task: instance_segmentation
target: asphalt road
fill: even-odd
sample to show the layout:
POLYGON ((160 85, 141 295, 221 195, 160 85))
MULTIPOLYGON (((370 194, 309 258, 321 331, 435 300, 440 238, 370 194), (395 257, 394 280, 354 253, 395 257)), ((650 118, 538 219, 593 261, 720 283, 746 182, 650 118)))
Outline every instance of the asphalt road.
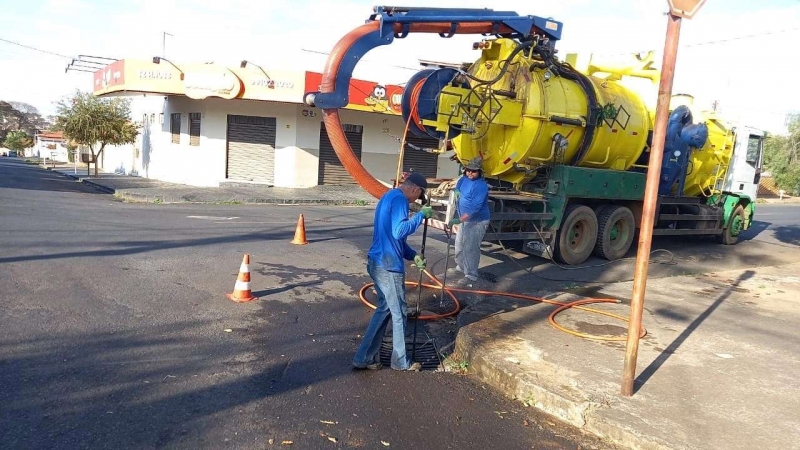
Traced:
POLYGON ((349 363, 371 313, 356 301, 357 290, 365 283, 364 253, 371 239, 371 208, 335 208, 127 204, 68 179, 10 158, 1 158, 0 165, 0 296, 4 300, 0 319, 0 449, 203 448, 259 449, 292 445, 296 448, 412 448, 441 449, 606 448, 601 443, 498 394, 466 377, 451 373, 353 372, 349 363), (250 253, 254 290, 260 301, 237 305, 223 296, 232 290, 244 252, 250 253), (291 246, 295 223, 299 212, 305 214, 309 246, 291 246))

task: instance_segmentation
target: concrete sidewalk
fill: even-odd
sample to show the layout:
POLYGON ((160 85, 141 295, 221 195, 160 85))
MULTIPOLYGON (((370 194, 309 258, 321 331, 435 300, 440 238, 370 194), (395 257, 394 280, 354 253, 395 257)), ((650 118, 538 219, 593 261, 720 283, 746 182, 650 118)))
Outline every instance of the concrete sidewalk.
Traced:
MULTIPOLYGON (((637 372, 637 392, 630 399, 619 395, 625 343, 582 339, 554 329, 546 320, 554 306, 487 298, 467 308, 460 316, 454 360, 467 363, 468 372, 517 399, 618 444, 638 449, 800 449, 800 280, 800 264, 648 280, 643 323, 649 332, 640 345, 637 372)), ((587 334, 623 336, 627 323, 585 311, 568 310, 555 317, 563 327, 587 334)), ((624 303, 599 305, 592 307, 628 316, 632 282, 606 285, 591 297, 620 299, 624 303)), ((567 302, 581 297, 561 294, 554 299, 567 302)))
POLYGON ((220 187, 197 187, 166 182, 140 177, 106 173, 99 173, 99 177, 87 176, 85 167, 77 169, 77 175, 73 167, 61 164, 53 168, 48 165, 48 169, 90 185, 100 190, 114 195, 126 201, 156 203, 207 203, 222 204, 226 203, 251 204, 309 204, 332 205, 365 205, 374 204, 377 200, 357 185, 333 186, 320 186, 302 189, 282 188, 236 183, 229 183, 220 187))

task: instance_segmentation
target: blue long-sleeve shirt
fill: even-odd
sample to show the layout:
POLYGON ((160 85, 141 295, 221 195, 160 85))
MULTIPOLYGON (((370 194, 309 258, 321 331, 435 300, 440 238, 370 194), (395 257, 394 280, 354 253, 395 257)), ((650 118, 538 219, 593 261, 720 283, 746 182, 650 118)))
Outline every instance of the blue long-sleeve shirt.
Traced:
POLYGON ((458 209, 459 215, 467 215, 469 221, 481 221, 490 219, 490 213, 488 207, 488 185, 483 177, 473 180, 470 179, 466 176, 462 176, 457 183, 456 186, 460 193, 458 204, 458 209))
POLYGON ((374 219, 373 242, 368 254, 377 266, 392 272, 404 272, 404 260, 413 260, 417 253, 406 243, 406 238, 417 230, 423 221, 423 216, 419 213, 409 219, 409 203, 400 189, 395 188, 388 191, 379 201, 376 207, 374 219))

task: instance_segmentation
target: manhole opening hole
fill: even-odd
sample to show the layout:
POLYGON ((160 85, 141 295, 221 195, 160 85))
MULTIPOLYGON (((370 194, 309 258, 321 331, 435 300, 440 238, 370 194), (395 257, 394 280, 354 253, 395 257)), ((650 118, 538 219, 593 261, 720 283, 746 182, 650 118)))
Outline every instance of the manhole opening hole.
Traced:
MULTIPOLYGON (((432 342, 426 342, 422 343, 416 343, 416 350, 414 360, 422 364, 422 370, 430 371, 434 371, 438 369, 440 362, 436 349, 432 342)), ((380 362, 386 367, 390 367, 392 351, 392 343, 384 341, 381 346, 380 353, 380 362)), ((415 344, 406 342, 406 351, 410 358, 414 350, 413 348, 415 344)))

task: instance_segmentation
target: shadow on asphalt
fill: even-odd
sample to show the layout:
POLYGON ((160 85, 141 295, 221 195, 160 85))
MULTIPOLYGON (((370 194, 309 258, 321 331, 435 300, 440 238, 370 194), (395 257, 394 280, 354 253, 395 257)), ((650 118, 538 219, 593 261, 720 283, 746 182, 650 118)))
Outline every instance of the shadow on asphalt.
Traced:
POLYGON ((0 188, 9 188, 27 190, 44 191, 68 193, 78 193, 103 194, 103 192, 65 176, 43 169, 39 166, 26 163, 22 161, 10 161, 4 159, 0 161, 0 172, 2 172, 2 176, 0 176, 0 188))
MULTIPOLYGON (((291 415, 294 408, 281 403, 280 398, 285 394, 350 374, 349 354, 311 351, 299 345, 299 334, 282 332, 267 324, 268 332, 254 328, 234 328, 232 334, 252 340, 252 354, 217 337, 198 339, 193 331, 221 325, 210 321, 188 321, 169 325, 107 333, 57 335, 37 341, 1 342, 5 353, 15 356, 0 361, 3 372, 14 376, 3 376, 3 416, 0 428, 11 432, 2 439, 7 445, 16 442, 17 448, 48 448, 58 442, 65 448, 81 443, 81 448, 162 448, 177 444, 198 443, 203 447, 223 445, 218 433, 211 442, 203 440, 213 436, 209 430, 236 429, 238 417, 257 418, 262 432, 269 429, 275 413, 267 405, 275 408, 280 416, 291 415), (229 419, 219 417, 220 412, 233 416, 229 419), (244 407, 249 409, 247 414, 239 414, 244 407), (262 402, 269 398, 274 399, 268 405, 262 402), (258 348, 271 350, 256 352, 258 348)), ((355 326, 329 327, 318 339, 338 339, 356 334, 355 326)), ((253 434, 252 425, 239 432, 253 434)))
POLYGON ((793 225, 791 226, 780 226, 774 228, 774 235, 776 239, 783 243, 794 245, 800 245, 800 226, 793 225))
POLYGON ((698 316, 660 353, 658 357, 645 368, 634 381, 634 392, 638 392, 667 361, 705 320, 738 288, 741 283, 752 278, 756 272, 752 270, 747 270, 740 275, 733 283, 729 285, 711 305, 702 313, 698 316))
POLYGON ((749 241, 757 237, 762 233, 768 229, 771 224, 770 222, 758 221, 753 221, 753 222, 750 228, 741 233, 739 237, 739 241, 749 241))

